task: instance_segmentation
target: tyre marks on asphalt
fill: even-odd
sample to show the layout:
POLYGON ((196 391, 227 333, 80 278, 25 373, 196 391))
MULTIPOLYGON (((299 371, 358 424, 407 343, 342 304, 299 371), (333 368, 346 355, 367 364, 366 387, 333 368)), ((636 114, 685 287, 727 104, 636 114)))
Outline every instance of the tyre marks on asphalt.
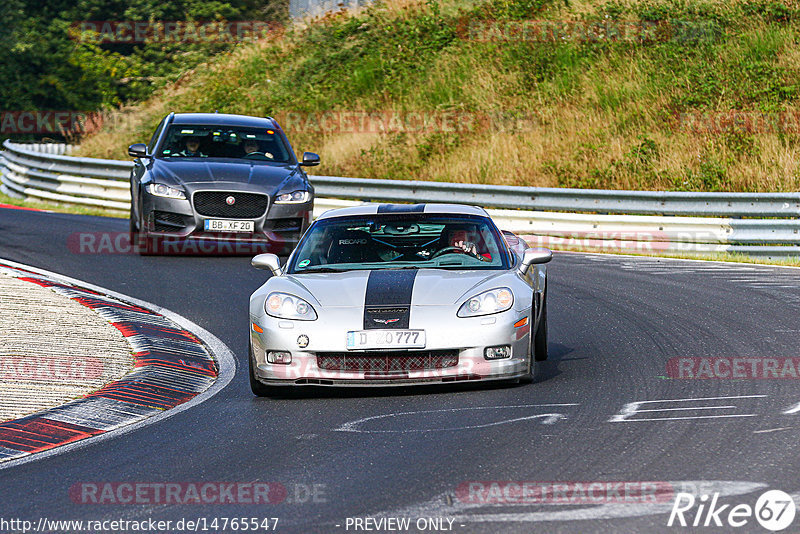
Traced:
MULTIPOLYGON (((131 346, 134 353, 134 370, 120 379, 110 383, 78 400, 16 420, 0 424, 0 462, 18 458, 98 435, 142 420, 188 401, 213 385, 219 374, 218 366, 205 345, 194 335, 163 315, 139 306, 133 305, 88 289, 61 282, 42 275, 0 262, 0 269, 18 279, 46 287, 94 310, 120 331, 131 346)), ((67 339, 65 345, 80 341, 67 339)))

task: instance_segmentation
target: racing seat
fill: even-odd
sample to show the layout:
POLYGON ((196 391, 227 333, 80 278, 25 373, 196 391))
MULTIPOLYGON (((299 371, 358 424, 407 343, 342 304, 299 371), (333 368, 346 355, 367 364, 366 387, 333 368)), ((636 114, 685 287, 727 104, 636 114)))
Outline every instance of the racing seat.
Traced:
POLYGON ((366 231, 362 230, 351 230, 346 229, 335 232, 332 236, 328 248, 326 264, 375 262, 381 261, 376 250, 370 234, 366 231))

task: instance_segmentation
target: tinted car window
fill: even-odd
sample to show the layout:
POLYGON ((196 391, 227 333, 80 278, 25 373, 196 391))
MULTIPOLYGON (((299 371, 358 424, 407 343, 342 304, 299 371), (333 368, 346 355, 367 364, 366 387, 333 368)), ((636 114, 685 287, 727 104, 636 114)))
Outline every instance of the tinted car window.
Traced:
POLYGON ((324 219, 312 225, 294 255, 288 271, 293 274, 362 269, 399 268, 484 269, 505 269, 509 267, 509 260, 505 243, 495 227, 488 219, 479 217, 419 214, 324 219))
POLYGON ((194 125, 178 125, 172 124, 168 129, 164 140, 159 148, 158 158, 191 158, 204 157, 238 159, 252 161, 290 163, 289 153, 285 144, 277 131, 264 128, 249 128, 194 125), (193 139, 197 141, 199 148, 194 153, 187 151, 187 142, 193 139))

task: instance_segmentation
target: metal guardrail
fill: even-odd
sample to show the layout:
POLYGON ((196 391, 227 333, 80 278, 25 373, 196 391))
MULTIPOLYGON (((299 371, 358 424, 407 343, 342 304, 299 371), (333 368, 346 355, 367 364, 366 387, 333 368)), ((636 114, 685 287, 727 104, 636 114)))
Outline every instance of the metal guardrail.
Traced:
MULTIPOLYGON (((800 193, 706 193, 592 190, 459 184, 454 183, 311 176, 317 195, 316 214, 325 208, 353 204, 345 200, 393 202, 457 202, 495 208, 489 211, 500 227, 528 236, 528 240, 557 248, 597 249, 618 251, 703 253, 716 252, 739 252, 755 256, 777 257, 800 256, 800 193)), ((9 195, 124 211, 129 209, 130 197, 128 181, 133 162, 73 157, 42 152, 39 147, 6 141, 0 162, 0 190, 9 195)))
POLYGON ((455 198, 458 202, 499 208, 544 211, 571 211, 628 214, 705 216, 724 217, 800 217, 800 193, 711 193, 575 189, 484 185, 437 182, 387 180, 315 176, 311 178, 319 195, 368 199, 377 201, 453 202, 455 198))
POLYGON ((133 162, 74 157, 49 153, 41 149, 47 145, 26 145, 13 143, 7 140, 3 144, 5 150, 0 161, 0 189, 9 196, 30 197, 41 200, 127 211, 130 203, 128 180, 133 162))
POLYGON ((37 152, 58 155, 70 155, 77 146, 64 143, 26 143, 25 147, 37 152))

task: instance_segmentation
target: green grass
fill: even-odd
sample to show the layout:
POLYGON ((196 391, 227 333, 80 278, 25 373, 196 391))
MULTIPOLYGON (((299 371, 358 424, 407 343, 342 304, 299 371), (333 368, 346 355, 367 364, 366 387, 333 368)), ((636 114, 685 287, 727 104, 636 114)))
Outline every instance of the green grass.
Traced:
POLYGON ((586 0, 409 0, 402 6, 388 0, 354 14, 330 15, 307 25, 290 28, 281 38, 242 46, 194 70, 144 103, 127 109, 125 126, 106 128, 84 141, 83 155, 124 158, 127 144, 148 139, 158 120, 170 111, 214 111, 283 117, 290 112, 313 114, 333 111, 462 112, 483 116, 524 117, 522 129, 509 120, 466 131, 385 132, 381 133, 324 132, 286 127, 297 151, 312 150, 323 156, 319 174, 395 179, 413 179, 496 184, 702 191, 783 191, 800 189, 800 152, 795 133, 741 131, 723 132, 691 132, 676 121, 680 113, 709 113, 735 110, 771 114, 797 111, 800 100, 800 53, 797 48, 800 12, 795 3, 767 0, 620 0, 593 2, 586 0), (525 20, 659 22, 658 38, 644 41, 487 41, 468 38, 472 29, 488 24, 525 20))

